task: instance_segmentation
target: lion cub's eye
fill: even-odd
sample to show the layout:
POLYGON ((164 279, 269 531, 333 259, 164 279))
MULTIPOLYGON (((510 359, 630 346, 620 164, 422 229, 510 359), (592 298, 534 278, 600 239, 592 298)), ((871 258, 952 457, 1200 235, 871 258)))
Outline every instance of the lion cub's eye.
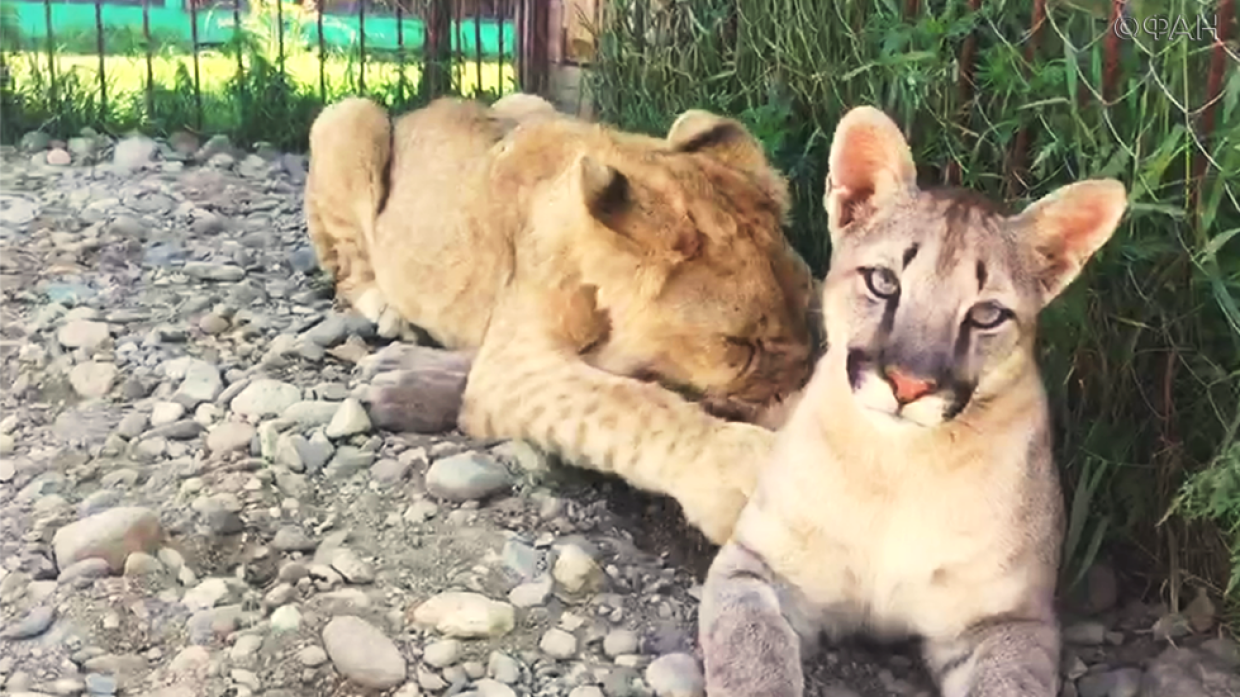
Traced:
POLYGON ((991 329, 997 327, 1012 316, 1011 311, 995 302, 983 302, 972 307, 968 313, 967 320, 970 324, 979 329, 991 329))
POLYGON ((741 364, 740 368, 741 372, 747 372, 754 363, 757 353, 756 347, 747 339, 739 337, 729 337, 726 340, 734 355, 739 357, 743 355, 743 361, 739 360, 736 362, 741 364))
POLYGON ((896 296, 900 289, 898 279, 891 270, 883 267, 873 267, 862 270, 869 291, 879 298, 887 300, 896 296))

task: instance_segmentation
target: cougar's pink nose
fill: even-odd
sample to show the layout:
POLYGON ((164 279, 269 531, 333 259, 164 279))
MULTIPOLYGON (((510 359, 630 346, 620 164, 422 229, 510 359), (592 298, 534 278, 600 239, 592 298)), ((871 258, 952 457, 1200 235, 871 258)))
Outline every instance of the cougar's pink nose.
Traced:
POLYGON ((902 405, 914 401, 931 392, 935 387, 935 381, 915 378, 905 374, 897 368, 889 366, 884 371, 887 378, 892 385, 896 399, 902 405))

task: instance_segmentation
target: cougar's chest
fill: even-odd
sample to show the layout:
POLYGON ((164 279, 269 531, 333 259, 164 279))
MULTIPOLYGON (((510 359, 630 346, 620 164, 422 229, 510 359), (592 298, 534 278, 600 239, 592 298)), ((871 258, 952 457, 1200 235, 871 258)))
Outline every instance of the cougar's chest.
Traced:
POLYGON ((1006 535, 1002 486, 958 472, 932 470, 928 462, 917 468, 916 453, 892 453, 906 462, 872 462, 842 461, 808 451, 788 454, 764 480, 752 515, 747 511, 740 530, 746 544, 756 546, 802 606, 797 611, 836 631, 864 630, 884 634, 955 632, 960 624, 1019 593, 1018 587, 1006 588, 1000 571, 1006 535))

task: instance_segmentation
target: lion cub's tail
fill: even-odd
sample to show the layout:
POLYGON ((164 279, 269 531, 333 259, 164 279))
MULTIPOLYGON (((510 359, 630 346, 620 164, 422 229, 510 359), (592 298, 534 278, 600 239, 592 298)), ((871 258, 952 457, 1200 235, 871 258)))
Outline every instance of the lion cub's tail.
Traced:
POLYGON ((362 238, 354 242, 368 254, 373 245, 375 224, 387 198, 392 154, 392 126, 387 111, 372 100, 356 97, 350 97, 325 107, 313 123, 309 134, 310 156, 308 185, 316 188, 315 194, 320 202, 329 203, 334 210, 319 210, 320 215, 333 217, 344 223, 349 218, 362 238))

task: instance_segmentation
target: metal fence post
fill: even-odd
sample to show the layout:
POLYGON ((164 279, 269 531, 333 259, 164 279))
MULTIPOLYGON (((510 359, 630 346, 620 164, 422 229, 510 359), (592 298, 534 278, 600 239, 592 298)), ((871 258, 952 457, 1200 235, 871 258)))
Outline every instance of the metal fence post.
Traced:
POLYGON ((424 17, 425 37, 423 50, 424 64, 421 78, 420 93, 425 99, 433 99, 448 91, 452 84, 450 68, 451 56, 451 0, 426 0, 424 17))
POLYGON ((543 95, 547 88, 547 77, 549 65, 548 46, 549 20, 550 16, 548 0, 519 0, 516 23, 518 28, 517 67, 519 85, 522 91, 543 95))

